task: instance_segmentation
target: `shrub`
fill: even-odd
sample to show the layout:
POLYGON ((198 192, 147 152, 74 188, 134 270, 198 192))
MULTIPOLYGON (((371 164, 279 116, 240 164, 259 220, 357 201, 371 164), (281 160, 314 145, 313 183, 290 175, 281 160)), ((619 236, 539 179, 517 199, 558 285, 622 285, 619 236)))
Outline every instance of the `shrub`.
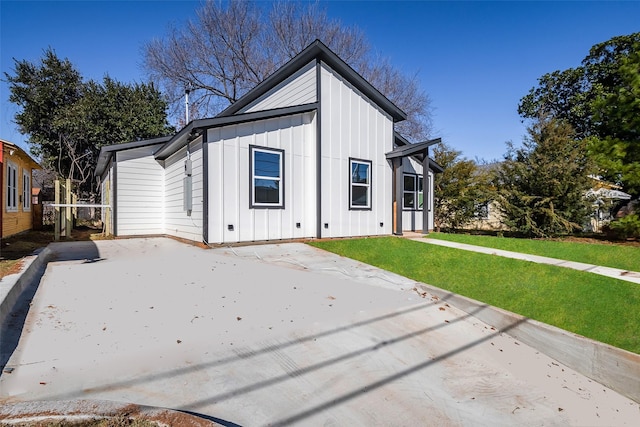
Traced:
POLYGON ((624 239, 632 238, 636 238, 640 237, 640 216, 637 214, 631 214, 614 221, 610 223, 610 227, 616 237, 624 239))

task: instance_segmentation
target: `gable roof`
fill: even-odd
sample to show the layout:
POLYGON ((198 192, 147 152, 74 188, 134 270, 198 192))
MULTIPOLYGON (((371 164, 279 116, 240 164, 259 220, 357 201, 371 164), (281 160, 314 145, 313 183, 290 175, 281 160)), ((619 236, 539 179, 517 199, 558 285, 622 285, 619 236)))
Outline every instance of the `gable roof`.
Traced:
POLYGON ((399 108, 319 40, 315 41, 271 75, 215 117, 221 117, 233 115, 275 87, 314 59, 321 60, 327 64, 361 92, 375 103, 392 117, 394 122, 404 121, 407 117, 406 113, 399 108))
POLYGON ((153 145, 165 144, 173 138, 173 135, 167 136, 125 143, 106 146, 101 147, 96 168, 95 176, 101 177, 108 165, 111 158, 115 152, 143 147, 153 145))
POLYGON ((10 160, 14 153, 17 157, 21 158, 25 165, 25 166, 30 167, 33 169, 42 169, 39 163, 35 160, 24 150, 19 146, 9 141, 0 138, 0 148, 2 149, 2 153, 0 153, 0 161, 4 161, 5 159, 10 160))

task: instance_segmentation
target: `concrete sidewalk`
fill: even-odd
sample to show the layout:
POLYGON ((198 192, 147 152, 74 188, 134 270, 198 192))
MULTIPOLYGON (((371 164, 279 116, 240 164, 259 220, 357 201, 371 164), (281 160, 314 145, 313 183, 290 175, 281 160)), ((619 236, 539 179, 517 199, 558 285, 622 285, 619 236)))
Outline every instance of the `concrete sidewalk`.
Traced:
POLYGON ((434 295, 412 280, 301 244, 266 245, 204 250, 163 238, 103 241, 83 245, 68 243, 50 246, 53 254, 31 305, 18 346, 6 366, 13 369, 0 375, 0 404, 40 400, 101 399, 183 410, 212 417, 223 425, 635 425, 640 411, 639 404, 584 376, 508 334, 529 321, 515 318, 497 329, 476 317, 493 309, 485 305, 462 311, 453 305, 453 294, 434 295))
POLYGON ((541 256, 509 251, 486 247, 447 241, 422 237, 409 237, 409 239, 425 243, 459 249, 504 257, 568 268, 592 273, 617 279, 636 283, 640 284, 640 272, 631 271, 571 261, 541 256))

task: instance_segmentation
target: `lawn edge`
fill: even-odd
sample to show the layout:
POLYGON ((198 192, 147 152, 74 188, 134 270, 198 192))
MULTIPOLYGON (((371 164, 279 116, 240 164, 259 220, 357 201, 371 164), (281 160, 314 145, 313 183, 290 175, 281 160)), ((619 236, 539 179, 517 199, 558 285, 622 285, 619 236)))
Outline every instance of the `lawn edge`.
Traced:
POLYGON ((640 355, 623 349, 618 348, 512 312, 430 285, 418 282, 417 287, 422 291, 432 294, 465 312, 530 346, 585 376, 606 386, 626 397, 640 403, 640 355))
POLYGON ((18 273, 5 276, 0 280, 0 328, 4 328, 7 318, 13 311, 17 302, 26 289, 33 284, 34 280, 41 274, 43 269, 53 256, 52 250, 47 246, 38 250, 32 255, 23 258, 23 264, 21 269, 18 273))

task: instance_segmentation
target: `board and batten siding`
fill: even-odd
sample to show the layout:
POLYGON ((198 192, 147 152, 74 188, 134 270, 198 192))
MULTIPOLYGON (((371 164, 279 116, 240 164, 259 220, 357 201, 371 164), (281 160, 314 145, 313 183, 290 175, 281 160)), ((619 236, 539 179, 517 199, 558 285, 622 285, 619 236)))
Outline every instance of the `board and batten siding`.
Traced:
POLYGON ((116 188, 115 193, 117 200, 116 232, 118 236, 163 234, 163 167, 153 158, 154 146, 150 146, 116 152, 117 169, 115 182, 116 188))
POLYGON ((317 98, 316 89, 316 82, 315 61, 312 61, 285 80, 270 91, 239 111, 239 113, 245 113, 306 104, 316 102, 317 98))
POLYGON ((322 140, 321 155, 322 204, 321 209, 321 237, 342 237, 392 234, 392 169, 384 154, 393 149, 393 122, 391 117, 323 62, 321 69, 321 136, 322 140), (349 194, 351 181, 349 163, 350 157, 372 162, 371 181, 371 210, 350 210, 349 194))
POLYGON ((209 198, 208 227, 209 243, 240 242, 314 237, 316 228, 316 169, 315 112, 295 115, 212 129, 208 129, 209 198), (250 207, 251 188, 250 157, 250 146, 284 150, 284 208, 270 208, 250 207))
MULTIPOLYGON (((402 218, 403 231, 412 231, 423 230, 423 214, 422 210, 407 210, 403 209, 402 218)), ((403 158, 403 173, 418 175, 423 175, 422 163, 412 157, 403 158)), ((428 198, 424 200, 424 202, 429 210, 429 222, 428 226, 433 230, 433 173, 428 170, 428 183, 429 181, 428 198)))
POLYGON ((165 234, 198 242, 202 242, 203 238, 203 185, 202 138, 201 136, 189 144, 190 156, 192 163, 192 210, 190 216, 184 208, 184 192, 185 162, 187 158, 187 147, 183 148, 165 160, 165 173, 164 177, 165 191, 164 203, 165 209, 165 234))

